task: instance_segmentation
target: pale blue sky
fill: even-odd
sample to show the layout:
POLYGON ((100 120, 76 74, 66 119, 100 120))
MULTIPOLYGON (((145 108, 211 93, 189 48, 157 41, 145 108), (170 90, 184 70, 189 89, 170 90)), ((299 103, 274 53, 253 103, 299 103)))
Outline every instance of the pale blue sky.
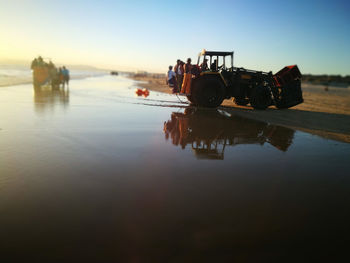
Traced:
POLYGON ((350 4, 346 1, 178 1, 80 1, 0 0, 0 58, 28 59, 40 54, 62 63, 95 65, 101 67, 129 70, 143 69, 148 71, 159 72, 166 71, 168 64, 174 64, 177 58, 184 59, 191 57, 194 61, 198 53, 203 49, 212 50, 235 51, 235 66, 275 72, 286 65, 298 64, 303 73, 350 74, 350 4))

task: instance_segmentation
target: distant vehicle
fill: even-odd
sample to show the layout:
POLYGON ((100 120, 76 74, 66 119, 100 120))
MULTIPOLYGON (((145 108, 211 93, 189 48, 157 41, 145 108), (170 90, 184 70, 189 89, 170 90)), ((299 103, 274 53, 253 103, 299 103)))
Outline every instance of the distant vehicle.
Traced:
POLYGON ((273 75, 272 72, 265 72, 233 67, 233 52, 228 52, 208 51, 204 50, 199 54, 197 65, 192 68, 193 80, 192 78, 190 92, 186 94, 188 99, 195 105, 205 107, 218 107, 222 103, 224 99, 234 98, 235 103, 239 105, 246 105, 249 103, 254 109, 266 109, 269 105, 274 105, 278 108, 288 108, 299 104, 303 102, 301 86, 301 73, 296 65, 288 66, 273 75), (210 68, 205 71, 201 71, 199 66, 201 61, 209 58, 210 68), (228 56, 231 61, 229 66, 225 63, 228 56))
POLYGON ((62 80, 60 75, 58 71, 54 64, 50 61, 49 63, 45 62, 42 57, 38 56, 40 57, 34 59, 31 64, 31 68, 33 72, 33 84, 35 88, 37 88, 46 85, 51 85, 52 87, 56 87, 63 83, 63 78, 62 80))
POLYGON ((116 75, 116 77, 119 73, 116 71, 111 71, 110 74, 112 75, 116 75))

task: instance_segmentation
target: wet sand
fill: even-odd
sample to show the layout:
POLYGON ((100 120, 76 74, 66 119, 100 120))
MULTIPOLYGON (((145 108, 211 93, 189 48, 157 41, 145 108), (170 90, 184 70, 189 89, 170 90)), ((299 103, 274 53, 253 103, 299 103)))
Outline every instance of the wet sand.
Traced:
POLYGON ((350 150, 349 144, 330 140, 294 129, 243 117, 237 111, 201 109, 190 108, 171 95, 152 91, 147 98, 135 97, 134 90, 139 84, 123 77, 106 76, 71 81, 69 89, 53 90, 49 88, 34 89, 30 84, 0 88, 0 236, 1 258, 3 262, 259 262, 301 262, 320 261, 330 257, 334 261, 347 254, 350 231, 348 225, 350 218, 349 205, 350 179, 348 175, 350 150))
POLYGON ((27 77, 9 76, 1 76, 0 81, 0 87, 10 86, 23 84, 27 84, 32 83, 32 79, 31 77, 27 77))
MULTIPOLYGON (((250 107, 237 106, 232 100, 225 100, 221 108, 244 117, 257 120, 263 120, 267 122, 292 128, 318 135, 327 138, 346 142, 350 142, 350 90, 341 88, 330 88, 328 92, 324 91, 324 87, 315 85, 302 84, 303 91, 304 103, 285 110, 277 110, 274 106, 264 111, 254 110, 250 107)), ((132 78, 139 81, 142 81, 138 84, 151 90, 171 94, 171 90, 165 83, 165 78, 160 75, 156 77, 147 76, 137 77, 132 78)), ((186 97, 179 97, 184 101, 186 101, 186 97)))

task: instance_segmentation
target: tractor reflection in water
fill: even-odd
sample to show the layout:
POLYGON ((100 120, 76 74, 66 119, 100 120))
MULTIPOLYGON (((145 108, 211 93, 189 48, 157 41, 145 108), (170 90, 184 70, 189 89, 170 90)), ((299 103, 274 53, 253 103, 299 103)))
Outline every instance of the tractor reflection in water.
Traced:
POLYGON ((241 117, 231 115, 225 111, 204 109, 186 108, 184 113, 172 112, 171 119, 164 123, 164 131, 166 140, 171 138, 173 145, 181 145, 182 149, 185 149, 186 145, 191 145, 193 152, 198 159, 207 159, 224 160, 225 146, 233 146, 241 144, 257 144, 262 145, 267 143, 284 152, 288 150, 293 141, 295 131, 291 129, 241 117))

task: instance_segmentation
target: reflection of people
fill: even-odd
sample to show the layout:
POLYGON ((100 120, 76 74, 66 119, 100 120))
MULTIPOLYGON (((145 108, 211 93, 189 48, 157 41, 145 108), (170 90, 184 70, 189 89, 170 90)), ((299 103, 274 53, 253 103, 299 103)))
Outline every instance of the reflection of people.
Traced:
POLYGON ((171 120, 164 122, 164 128, 163 128, 165 135, 166 139, 169 139, 169 135, 170 136, 174 145, 179 145, 181 141, 182 145, 182 148, 184 148, 186 144, 185 142, 184 144, 184 136, 181 135, 180 122, 179 116, 180 117, 184 114, 180 113, 173 113, 171 116, 171 120))
POLYGON ((176 93, 178 92, 176 78, 175 72, 172 70, 172 66, 169 66, 169 69, 167 73, 167 83, 170 89, 171 87, 172 89, 172 93, 176 93))

